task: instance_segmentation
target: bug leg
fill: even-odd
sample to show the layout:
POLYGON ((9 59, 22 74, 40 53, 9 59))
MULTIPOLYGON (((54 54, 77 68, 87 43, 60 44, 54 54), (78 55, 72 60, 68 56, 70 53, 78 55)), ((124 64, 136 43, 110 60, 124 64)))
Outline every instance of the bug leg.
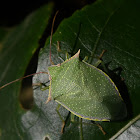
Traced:
POLYGON ((98 60, 94 65, 96 67, 98 67, 101 63, 101 65, 106 73, 108 73, 108 71, 103 61, 102 60, 98 60))
POLYGON ((97 127, 98 125, 98 128, 102 131, 103 135, 106 135, 106 133, 103 128, 99 123, 94 121, 94 125, 95 123, 97 127))
POLYGON ((72 123, 73 121, 74 123, 74 118, 75 116, 72 112, 71 115, 71 119, 70 117, 72 123))
POLYGON ((82 122, 82 118, 78 118, 80 119, 80 122, 75 122, 74 119, 74 114, 71 113, 71 122, 80 124, 80 134, 81 140, 83 140, 83 129, 82 125, 92 125, 92 126, 95 125, 100 129, 104 136, 105 134, 106 136, 106 133, 103 128, 98 122, 92 121, 92 124, 90 123, 82 122), (93 124, 93 123, 94 123, 95 124, 93 124))
MULTIPOLYGON (((43 83, 36 83, 31 86, 39 86, 41 91, 45 91, 45 90, 49 89, 49 86, 47 86, 43 83)), ((46 102, 47 103, 52 100, 51 99, 50 89, 49 92, 48 98, 46 102)))
POLYGON ((108 71, 103 61, 102 62, 102 58, 103 54, 107 51, 105 50, 103 50, 99 57, 96 59, 98 59, 96 63, 95 62, 94 66, 97 67, 101 64, 105 72, 108 73, 108 71))
POLYGON ((80 122, 80 139, 83 140, 83 131, 82 122, 82 118, 79 118, 80 122))
POLYGON ((97 125, 104 135, 106 135, 106 133, 103 129, 101 125, 97 123, 96 125, 97 125))
POLYGON ((45 90, 49 89, 49 86, 47 86, 43 83, 35 83, 31 85, 34 86, 39 86, 41 91, 45 91, 45 90))
POLYGON ((103 60, 102 62, 103 53, 104 54, 106 50, 103 50, 99 57, 96 58, 98 59, 96 63, 95 62, 95 67, 98 67, 101 63, 102 65, 103 60))
MULTIPOLYGON (((66 58, 65 57, 66 60, 70 58, 69 53, 65 50, 61 50, 60 45, 60 41, 57 41, 57 52, 60 53, 64 53, 66 58)), ((64 61, 60 56, 59 54, 60 59, 62 59, 64 61)))
POLYGON ((103 61, 99 59, 100 60, 96 60, 98 61, 93 65, 96 67, 98 67, 102 62, 103 61))
POLYGON ((100 129, 104 136, 105 134, 106 136, 106 133, 103 128, 98 122, 93 121, 91 122, 95 124, 86 123, 84 122, 81 124, 86 125, 95 125, 100 129))
POLYGON ((85 56, 83 60, 83 61, 87 62, 88 58, 88 56, 85 56))
MULTIPOLYGON (((80 140, 83 140, 83 131, 82 122, 82 118, 79 118, 79 121, 81 121, 76 123, 80 124, 80 140)), ((74 118, 75 116, 72 112, 71 114, 71 122, 75 123, 74 118)))
POLYGON ((76 123, 80 124, 80 134, 81 140, 83 140, 83 129, 82 125, 95 125, 100 129, 104 136, 106 133, 100 124, 94 121, 91 121, 95 124, 93 124, 82 122, 82 118, 79 118, 79 122, 75 122, 74 119, 74 117, 75 115, 71 113, 71 121, 72 123, 76 123))
POLYGON ((42 87, 45 85, 41 85, 40 90, 44 91, 50 88, 49 87, 49 86, 42 87))
POLYGON ((57 51, 59 52, 63 51, 60 49, 60 41, 57 41, 57 51))
POLYGON ((106 51, 107 50, 103 50, 99 57, 99 59, 102 59, 103 56, 106 51))
POLYGON ((59 103, 56 109, 57 115, 58 113, 60 120, 61 118, 62 124, 61 133, 63 133, 64 132, 65 122, 60 113, 59 110, 61 106, 59 103))

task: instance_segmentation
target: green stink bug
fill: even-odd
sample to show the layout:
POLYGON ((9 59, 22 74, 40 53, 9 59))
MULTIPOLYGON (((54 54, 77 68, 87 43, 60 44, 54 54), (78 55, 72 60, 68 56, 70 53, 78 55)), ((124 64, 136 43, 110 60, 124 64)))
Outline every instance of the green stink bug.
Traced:
MULTIPOLYGON (((103 121, 118 120, 123 119, 126 115, 126 108, 122 98, 117 88, 114 83, 109 77, 109 76, 99 69, 94 66, 91 65, 84 61, 80 61, 79 59, 80 49, 74 56, 60 64, 49 66, 48 69, 50 83, 49 90, 49 95, 47 101, 47 102, 51 100, 52 99, 59 103, 73 114, 81 118, 89 120, 98 121, 103 121)), ((64 130, 63 129, 64 125, 62 128, 62 132, 64 130)))
MULTIPOLYGON (((65 108, 73 114, 77 116, 86 120, 101 121, 119 120, 123 119, 126 115, 126 107, 117 88, 114 83, 109 77, 108 75, 101 70, 92 65, 91 65, 84 61, 80 61, 79 57, 80 53, 80 49, 74 56, 68 59, 62 63, 55 65, 48 66, 49 80, 50 80, 49 89, 49 96, 46 102, 50 101, 47 105, 52 104, 50 100, 52 99, 65 108)), ((63 123, 62 127, 61 132, 63 132, 65 123, 63 119, 61 118, 63 118, 57 109, 58 114, 60 118, 59 120, 61 119, 63 123)), ((36 100, 39 100, 37 96, 41 96, 36 94, 35 96, 36 100)), ((42 61, 43 65, 46 60, 42 61)), ((40 60, 44 59, 43 56, 40 60)), ((101 132, 105 133, 104 130, 101 132)), ((102 128, 98 127, 102 130, 102 128)), ((48 107, 47 110, 49 109, 48 107)))
POLYGON ((120 116, 123 118, 126 114, 124 106, 124 103, 119 92, 117 88, 113 82, 109 77, 109 76, 99 69, 89 64, 84 61, 80 61, 79 59, 80 49, 75 55, 61 64, 55 65, 48 67, 50 83, 48 102, 51 98, 53 99, 63 106, 75 115, 81 118, 97 121, 108 121, 113 120, 119 118, 120 113, 124 112, 124 114, 120 116))

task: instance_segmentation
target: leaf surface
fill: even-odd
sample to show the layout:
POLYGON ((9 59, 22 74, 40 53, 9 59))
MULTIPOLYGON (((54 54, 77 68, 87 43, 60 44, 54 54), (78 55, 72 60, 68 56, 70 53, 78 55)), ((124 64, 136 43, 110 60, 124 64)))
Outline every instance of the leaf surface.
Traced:
MULTIPOLYGON (((140 54, 139 43, 140 45, 139 39, 140 27, 139 29, 140 20, 138 19, 139 7, 139 1, 131 1, 119 0, 109 0, 107 1, 103 0, 99 0, 91 5, 87 6, 82 9, 75 12, 71 17, 66 19, 62 22, 53 36, 52 53, 52 59, 55 64, 57 64, 65 60, 65 54, 61 53, 58 54, 56 50, 57 42, 58 41, 60 42, 61 50, 69 52, 71 56, 75 54, 80 48, 81 50, 80 56, 83 60, 85 56, 88 56, 90 61, 94 63, 91 56, 99 56, 104 49, 108 51, 102 57, 103 61, 107 67, 109 76, 110 76, 117 86, 127 106, 128 117, 122 120, 115 122, 99 122, 107 134, 104 136, 100 130, 96 125, 83 125, 83 133, 84 139, 108 139, 116 133, 134 117, 140 113, 139 108, 140 97, 139 95, 140 85, 139 87, 140 79, 140 61, 139 52, 140 54)), ((37 89, 34 94, 36 104, 39 108, 41 107, 42 112, 41 114, 45 113, 50 122, 40 119, 43 125, 42 127, 46 129, 48 133, 47 137, 54 139, 55 135, 59 139, 79 139, 80 137, 80 130, 77 123, 66 125, 65 132, 62 136, 60 133, 61 127, 61 121, 54 108, 58 105, 52 101, 47 104, 43 104, 47 98, 48 91, 39 92, 37 89), (54 135, 53 129, 57 133, 54 135), (49 122, 49 125, 44 124, 49 122)), ((49 61, 49 40, 46 41, 46 46, 40 53, 40 59, 38 63, 38 71, 47 71, 47 67, 51 65, 49 61)), ((48 76, 35 76, 35 82, 48 82, 48 76)), ((69 120, 69 116, 67 110, 61 108, 60 112, 64 118, 69 120)), ((83 121, 87 123, 90 121, 83 121)))
MULTIPOLYGON (((117 0, 98 0, 98 1, 75 12, 71 17, 66 19, 62 22, 53 36, 52 53, 52 59, 56 65, 64 60, 65 60, 65 54, 60 53, 61 58, 57 56, 56 45, 57 41, 60 41, 61 49, 67 51, 72 57, 80 48, 81 50, 80 58, 82 59, 86 56, 88 56, 90 61, 94 62, 90 56, 100 55, 103 49, 106 49, 107 51, 102 58, 107 67, 109 75, 116 84, 128 108, 128 118, 117 122, 99 122, 107 134, 105 136, 96 125, 92 125, 90 121, 82 120, 89 125, 83 125, 83 133, 84 139, 92 140, 93 139, 108 139, 114 135, 134 117, 139 114, 139 107, 140 97, 139 93, 140 89, 139 82, 140 84, 140 65, 139 56, 140 52, 139 45, 140 21, 137 14, 140 12, 139 6, 140 2, 137 0, 133 1, 117 0), (124 78, 124 82, 120 80, 124 78)), ((1 139, 24 139, 36 140, 43 139, 62 139, 66 140, 73 139, 80 139, 80 131, 78 123, 70 123, 70 116, 67 110, 61 106, 60 113, 67 121, 64 134, 60 134, 62 123, 56 111, 57 104, 53 100, 46 105, 45 103, 48 95, 48 90, 42 91, 38 87, 34 89, 34 107, 29 111, 24 111, 19 104, 19 99, 18 101, 20 87, 20 83, 15 83, 0 91, 0 107, 1 105, 0 114, 0 133, 1 139)), ((38 45, 38 40, 42 35, 52 9, 50 5, 41 9, 38 12, 31 15, 19 26, 14 30, 3 38, 0 45, 0 81, 2 85, 17 78, 22 77, 29 62, 38 45)), ((46 46, 40 53, 40 58, 38 64, 38 71, 47 71, 47 67, 51 65, 49 61, 49 38, 46 42, 46 46)), ((34 84, 41 82, 49 85, 48 75, 42 74, 35 76, 34 84)), ((74 120, 78 122, 78 117, 74 120)))

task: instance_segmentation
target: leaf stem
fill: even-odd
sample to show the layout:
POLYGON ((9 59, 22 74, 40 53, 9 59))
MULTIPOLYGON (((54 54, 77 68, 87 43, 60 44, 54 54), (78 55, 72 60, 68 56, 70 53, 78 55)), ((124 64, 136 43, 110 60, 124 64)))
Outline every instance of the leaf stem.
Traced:
POLYGON ((119 136, 121 134, 127 129, 135 122, 140 119, 140 114, 133 119, 125 126, 112 137, 108 140, 113 140, 119 136))

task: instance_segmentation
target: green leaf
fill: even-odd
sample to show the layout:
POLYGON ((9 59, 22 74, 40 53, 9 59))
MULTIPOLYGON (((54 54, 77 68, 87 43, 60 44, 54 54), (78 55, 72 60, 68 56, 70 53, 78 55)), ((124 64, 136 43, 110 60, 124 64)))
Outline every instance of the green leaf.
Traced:
MULTIPOLYGON (((72 55, 76 53, 81 48, 81 56, 82 60, 87 55, 91 60, 91 56, 96 55, 100 55, 103 50, 107 50, 102 59, 107 66, 109 74, 112 79, 116 84, 119 89, 122 96, 127 106, 128 117, 116 122, 100 122, 100 123, 106 133, 105 137, 100 130, 96 125, 83 125, 83 133, 84 139, 108 139, 116 133, 134 117, 140 113, 139 107, 140 97, 139 93, 140 89, 139 82, 140 84, 140 66, 139 55, 140 51, 139 46, 140 20, 138 19, 139 7, 139 1, 111 0, 106 1, 104 0, 99 0, 91 5, 87 6, 82 9, 75 12, 70 18, 66 19, 62 22, 53 36, 52 45, 52 59, 55 64, 62 62, 62 58, 58 57, 56 49, 57 41, 60 41, 61 50, 65 50, 72 55)), ((38 88, 34 93, 35 104, 37 109, 40 109, 40 113, 38 113, 38 119, 35 125, 31 129, 32 132, 40 123, 40 129, 44 130, 37 135, 41 139, 46 133, 46 137, 53 139, 80 139, 80 130, 77 123, 68 125, 67 123, 66 125, 64 134, 60 135, 61 126, 62 124, 60 119, 55 110, 57 105, 54 101, 50 101, 47 105, 44 104, 47 98, 48 91, 42 91, 38 88)), ((40 53, 40 58, 38 64, 38 71, 47 71, 47 67, 51 65, 49 61, 49 40, 46 41, 46 46, 40 53)), ((34 82, 40 82, 44 83, 49 81, 48 76, 43 74, 39 76, 36 74, 34 82)), ((66 120, 67 117, 69 121, 68 111, 62 107, 59 111, 66 120)), ((60 56, 64 59, 65 55, 60 52, 60 56)), ((90 121, 83 120, 87 123, 90 123, 90 121)), ((36 115, 34 113, 32 116, 36 115)))
MULTIPOLYGON (((15 27, 12 31, 7 34, 1 31, 0 32, 3 37, 0 37, 1 39, 0 50, 0 84, 1 86, 6 83, 10 82, 18 78, 23 76, 28 65, 31 59, 31 58, 39 46, 39 40, 41 37, 48 23, 48 21, 52 12, 53 4, 51 3, 39 9, 28 16, 19 26, 15 27)), ((8 139, 12 140, 21 139, 34 139, 25 128, 23 124, 22 117, 26 112, 20 105, 19 100, 19 93, 21 85, 21 83, 17 82, 1 90, 0 91, 0 139, 4 140, 8 139)))

